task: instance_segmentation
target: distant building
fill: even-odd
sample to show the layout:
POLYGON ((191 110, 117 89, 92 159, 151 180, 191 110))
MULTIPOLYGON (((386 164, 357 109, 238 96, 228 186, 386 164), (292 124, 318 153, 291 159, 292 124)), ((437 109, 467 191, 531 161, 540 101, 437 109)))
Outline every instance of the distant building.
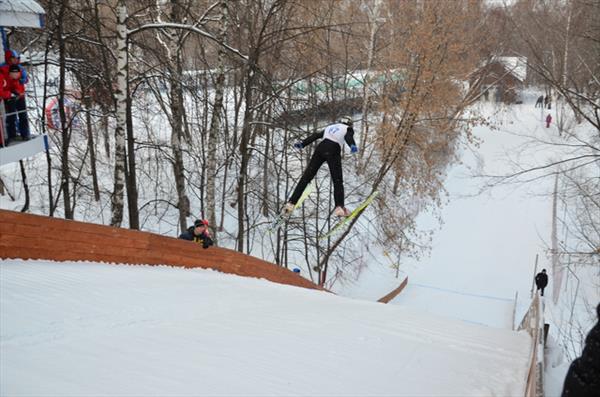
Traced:
POLYGON ((527 59, 524 57, 495 57, 492 61, 481 67, 471 76, 471 84, 481 79, 480 87, 482 95, 480 99, 494 102, 513 103, 521 103, 521 93, 526 79, 527 69, 527 59))

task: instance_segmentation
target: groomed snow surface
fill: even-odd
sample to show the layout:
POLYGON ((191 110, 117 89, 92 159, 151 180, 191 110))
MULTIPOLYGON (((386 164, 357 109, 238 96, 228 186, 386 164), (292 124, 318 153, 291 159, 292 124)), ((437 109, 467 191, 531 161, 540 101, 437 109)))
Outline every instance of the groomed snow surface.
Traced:
POLYGON ((205 270, 162 267, 115 265, 79 262, 56 263, 45 261, 3 260, 0 264, 0 394, 4 396, 96 396, 100 395, 211 396, 307 396, 396 396, 400 395, 421 396, 522 396, 531 342, 527 334, 477 325, 421 313, 408 308, 345 298, 328 293, 276 284, 264 280, 245 278, 205 270))

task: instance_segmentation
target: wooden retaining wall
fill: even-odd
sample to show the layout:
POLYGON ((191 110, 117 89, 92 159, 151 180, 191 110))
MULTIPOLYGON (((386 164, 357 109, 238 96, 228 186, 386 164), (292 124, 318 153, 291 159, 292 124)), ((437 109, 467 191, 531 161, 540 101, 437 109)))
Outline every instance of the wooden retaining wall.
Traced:
POLYGON ((388 303, 402 292, 402 291, 406 286, 408 282, 408 277, 406 277, 398 287, 383 297, 378 300, 378 302, 384 303, 388 303))
POLYGON ((314 289, 322 289, 308 280, 293 272, 260 259, 228 249, 217 247, 205 249, 192 242, 145 232, 43 216, 0 210, 0 258, 41 259, 60 261, 79 261, 83 260, 121 264, 168 265, 189 268, 199 267, 242 276, 262 278, 278 283, 314 289))
POLYGON ((530 353, 530 364, 527 376, 525 397, 544 397, 543 379, 544 371, 544 353, 545 345, 543 335, 544 335, 543 304, 537 291, 528 310, 520 324, 517 330, 526 330, 532 338, 532 345, 530 353))

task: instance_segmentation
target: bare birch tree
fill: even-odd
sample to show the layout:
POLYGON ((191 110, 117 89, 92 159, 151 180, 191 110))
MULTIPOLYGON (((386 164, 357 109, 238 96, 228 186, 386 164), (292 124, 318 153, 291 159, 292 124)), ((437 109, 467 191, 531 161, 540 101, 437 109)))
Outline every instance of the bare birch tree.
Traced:
POLYGON ((124 0, 119 0, 117 6, 117 22, 116 26, 117 32, 117 87, 115 92, 116 104, 115 152, 114 185, 111 201, 111 226, 115 226, 120 227, 123 219, 125 177, 126 160, 125 151, 125 139, 127 116, 126 118, 127 106, 127 82, 128 76, 127 67, 128 58, 127 29, 126 23, 127 17, 127 9, 124 0))

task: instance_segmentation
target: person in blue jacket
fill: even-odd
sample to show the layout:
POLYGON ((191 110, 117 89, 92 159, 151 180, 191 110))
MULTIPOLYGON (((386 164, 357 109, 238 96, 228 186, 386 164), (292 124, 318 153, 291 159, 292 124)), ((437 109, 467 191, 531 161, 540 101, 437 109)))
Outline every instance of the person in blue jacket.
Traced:
POLYGON ((178 237, 182 239, 195 242, 196 243, 202 245, 203 248, 206 249, 214 244, 212 239, 208 230, 208 221, 199 219, 194 222, 194 225, 190 227, 178 237))

